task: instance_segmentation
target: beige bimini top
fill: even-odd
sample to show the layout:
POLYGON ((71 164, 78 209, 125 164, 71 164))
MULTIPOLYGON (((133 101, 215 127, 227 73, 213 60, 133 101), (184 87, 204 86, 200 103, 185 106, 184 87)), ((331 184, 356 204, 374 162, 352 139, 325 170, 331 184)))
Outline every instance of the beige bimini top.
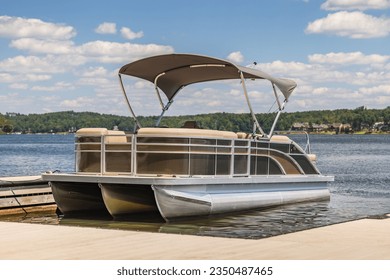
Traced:
POLYGON ((132 76, 147 80, 158 85, 158 86, 164 93, 168 99, 170 101, 182 87, 195 83, 218 80, 231 79, 240 79, 240 72, 242 72, 245 79, 265 79, 270 81, 277 86, 287 100, 297 85, 294 81, 288 79, 276 78, 266 73, 256 69, 236 65, 231 62, 215 58, 204 56, 189 54, 169 54, 145 58, 125 65, 119 70, 119 74, 132 76))

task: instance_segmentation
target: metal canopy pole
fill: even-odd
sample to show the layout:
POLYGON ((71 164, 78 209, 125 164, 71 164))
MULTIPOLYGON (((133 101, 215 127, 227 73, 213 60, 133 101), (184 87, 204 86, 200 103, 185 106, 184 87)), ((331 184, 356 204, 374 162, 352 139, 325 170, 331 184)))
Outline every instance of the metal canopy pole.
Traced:
POLYGON ((156 76, 156 77, 154 81, 155 88, 160 104, 163 111, 164 109, 164 104, 161 97, 157 84, 158 79, 162 76, 165 75, 165 72, 164 72, 160 74, 156 76))
POLYGON ((279 109, 272 126, 269 134, 268 137, 271 138, 273 134, 275 128, 281 113, 282 113, 283 110, 286 103, 287 103, 287 98, 283 103, 279 109))
POLYGON ((278 97, 276 89, 274 83, 271 82, 272 86, 276 101, 278 105, 279 110, 281 110, 282 107, 280 106, 282 106, 278 97))
POLYGON ((286 102, 287 104, 287 100, 286 98, 282 104, 281 104, 278 96, 277 93, 274 83, 272 83, 272 87, 274 92, 275 98, 278 105, 278 112, 275 118, 269 134, 268 137, 271 138, 273 134, 275 128, 281 113, 284 109, 286 102))
MULTIPOLYGON (((258 121, 253 111, 249 98, 246 87, 244 76, 242 71, 240 71, 240 76, 244 92, 249 109, 252 117, 252 119, 257 128, 263 136, 265 134, 258 122, 258 121)), ((255 131, 254 132, 255 134, 255 131)))
POLYGON ((162 112, 159 117, 157 121, 155 126, 158 127, 160 123, 162 118, 165 113, 169 108, 171 104, 172 104, 174 100, 172 99, 165 105, 166 106, 162 108, 162 112))
MULTIPOLYGON (((165 113, 169 108, 172 104, 174 100, 173 100, 177 94, 184 86, 183 86, 175 92, 175 93, 168 102, 164 106, 164 102, 162 100, 160 92, 157 84, 160 77, 164 76, 167 72, 172 71, 170 70, 161 73, 155 77, 154 82, 155 89, 162 109, 162 111, 159 117, 156 122, 155 126, 158 127, 165 113)), ((191 68, 210 67, 224 67, 227 65, 221 64, 201 64, 199 65, 195 65, 185 66, 173 69, 171 70, 176 70, 180 68, 185 68, 189 67, 191 70, 191 68)))
POLYGON ((122 92, 124 96, 129 109, 135 122, 137 126, 137 127, 141 128, 142 127, 137 118, 131 106, 125 90, 122 79, 121 74, 118 74, 122 91, 122 92))
POLYGON ((155 89, 162 109, 162 111, 159 117, 156 122, 155 126, 158 127, 160 124, 162 118, 165 113, 169 108, 170 106, 173 102, 173 97, 164 105, 163 101, 162 100, 161 95, 159 91, 157 83, 159 78, 167 73, 164 72, 158 75, 157 75, 154 81, 155 89))

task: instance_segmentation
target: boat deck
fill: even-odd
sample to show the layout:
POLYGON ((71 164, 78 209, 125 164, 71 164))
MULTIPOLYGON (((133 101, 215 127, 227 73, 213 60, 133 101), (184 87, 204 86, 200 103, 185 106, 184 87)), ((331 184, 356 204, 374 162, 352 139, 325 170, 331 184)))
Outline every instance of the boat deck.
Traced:
POLYGON ((316 260, 390 260, 390 215, 383 219, 364 219, 258 240, 192 236, 172 234, 139 232, 118 230, 35 224, 0 222, 0 236, 1 244, 0 259, 52 259, 61 260, 70 259, 74 260, 81 259, 95 260, 99 259, 168 260, 177 259, 181 260, 200 259, 206 260, 227 259, 316 260))

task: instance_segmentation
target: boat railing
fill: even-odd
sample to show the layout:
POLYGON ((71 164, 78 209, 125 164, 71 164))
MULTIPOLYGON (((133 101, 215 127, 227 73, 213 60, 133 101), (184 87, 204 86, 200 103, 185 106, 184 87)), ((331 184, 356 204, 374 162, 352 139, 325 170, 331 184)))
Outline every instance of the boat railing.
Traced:
MULTIPOLYGON (((182 136, 121 134, 110 133, 112 134, 95 136, 81 135, 76 136, 76 145, 75 149, 76 159, 76 173, 90 173, 103 175, 118 174, 133 176, 168 176, 172 177, 179 176, 185 177, 208 176, 228 176, 232 177, 256 175, 299 174, 307 173, 298 162, 307 161, 304 154, 297 153, 290 155, 291 147, 289 143, 270 143, 269 140, 259 141, 252 139, 239 139, 196 137, 182 136)), ((318 173, 309 161, 308 165, 311 173, 318 173)))
POLYGON ((309 134, 305 131, 294 131, 288 130, 290 131, 275 131, 274 134, 277 135, 304 135, 305 137, 305 148, 303 149, 305 153, 310 154, 311 154, 311 147, 309 134))

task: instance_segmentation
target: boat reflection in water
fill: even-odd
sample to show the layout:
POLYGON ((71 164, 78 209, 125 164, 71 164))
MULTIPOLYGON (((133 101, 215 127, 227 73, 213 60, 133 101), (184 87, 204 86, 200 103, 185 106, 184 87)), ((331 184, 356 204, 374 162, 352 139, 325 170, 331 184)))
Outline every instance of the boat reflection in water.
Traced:
POLYGON ((70 226, 99 228, 104 229, 112 229, 145 232, 154 232, 174 234, 235 238, 258 239, 323 226, 353 219, 356 219, 356 213, 352 213, 341 216, 339 212, 335 213, 329 205, 329 202, 324 201, 322 202, 307 202, 259 210, 253 210, 237 213, 222 214, 218 215, 177 219, 173 222, 167 222, 157 213, 145 213, 129 215, 126 219, 114 219, 109 215, 79 216, 58 216, 52 213, 43 213, 29 214, 25 216, 16 216, 2 217, 2 220, 17 222, 22 222, 44 224, 56 224, 70 226))
POLYGON ((287 136, 273 135, 279 117, 297 84, 292 80, 276 78, 257 69, 239 66, 220 59, 196 55, 182 54, 171 54, 146 58, 123 66, 119 71, 120 83, 128 106, 136 124, 135 132, 130 134, 120 131, 113 131, 102 128, 82 128, 76 132, 76 173, 47 173, 42 175, 43 179, 50 182, 55 200, 62 213, 66 216, 89 212, 94 214, 109 215, 119 219, 133 217, 139 213, 152 212, 159 213, 163 219, 170 220, 185 217, 204 216, 255 209, 308 201, 329 200, 328 184, 335 178, 322 175, 315 164, 316 156, 310 153, 309 145, 304 149, 287 136), (253 132, 237 132, 200 129, 195 122, 189 121, 181 128, 165 128, 159 127, 161 119, 183 87, 196 83, 229 79, 236 79, 240 83, 252 117, 253 132), (132 110, 122 79, 122 75, 136 77, 154 83, 158 100, 161 104, 162 112, 154 127, 143 127, 132 110), (246 87, 246 79, 265 81, 270 83, 278 106, 278 112, 269 133, 264 132, 254 114, 246 87))

